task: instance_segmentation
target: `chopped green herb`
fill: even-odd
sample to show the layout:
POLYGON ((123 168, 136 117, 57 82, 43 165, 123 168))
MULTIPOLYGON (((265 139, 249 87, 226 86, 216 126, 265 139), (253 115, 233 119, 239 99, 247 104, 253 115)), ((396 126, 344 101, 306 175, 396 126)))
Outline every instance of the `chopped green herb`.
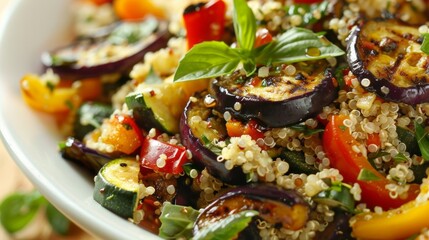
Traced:
POLYGON ((355 205, 355 201, 353 196, 350 191, 351 187, 347 185, 340 182, 334 182, 328 189, 323 191, 316 195, 313 199, 315 202, 322 203, 335 208, 336 207, 351 213, 354 213, 355 205))
POLYGON ((163 83, 163 81, 155 72, 152 66, 151 66, 150 70, 144 82, 148 84, 159 84, 163 83))
POLYGON ((378 151, 374 153, 369 153, 367 157, 369 159, 367 160, 373 161, 374 159, 389 155, 389 153, 381 151, 378 151))
POLYGON ((380 180, 380 179, 375 173, 368 169, 364 168, 359 172, 358 178, 356 179, 363 181, 373 181, 380 180))
POLYGON ((290 126, 291 129, 304 133, 305 136, 310 136, 319 133, 324 132, 324 129, 320 128, 316 128, 314 129, 310 128, 306 125, 301 124, 298 124, 290 126))
POLYGON ((347 127, 343 125, 339 126, 339 127, 341 131, 346 131, 347 129, 347 127))
POLYGON ((408 160, 408 159, 403 153, 398 153, 394 158, 393 156, 393 160, 396 162, 394 163, 400 163, 407 162, 408 160))
POLYGON ((329 1, 323 1, 323 2, 316 4, 295 4, 286 6, 285 11, 289 16, 298 15, 302 17, 302 22, 300 26, 305 26, 316 23, 318 21, 327 14, 326 13, 329 3, 329 1))
POLYGON ((415 132, 417 140, 422 156, 424 160, 429 161, 429 139, 428 134, 425 130, 424 126, 421 124, 417 123, 417 121, 414 121, 415 132))
POLYGON ((421 51, 427 54, 429 54, 429 33, 424 33, 422 37, 423 37, 423 41, 420 50, 421 48, 421 51))

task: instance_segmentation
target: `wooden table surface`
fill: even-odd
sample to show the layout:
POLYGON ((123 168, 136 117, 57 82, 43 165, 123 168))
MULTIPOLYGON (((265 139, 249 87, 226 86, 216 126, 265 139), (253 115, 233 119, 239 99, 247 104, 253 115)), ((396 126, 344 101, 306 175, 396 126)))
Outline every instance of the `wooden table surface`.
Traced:
MULTIPOLYGON (((4 145, 0 140, 0 200, 9 194, 17 190, 24 191, 28 191, 34 189, 33 185, 29 181, 15 164, 6 150, 4 145)), ((16 236, 11 236, 6 233, 2 227, 0 227, 0 239, 4 240, 19 239, 25 239, 29 240, 33 239, 66 240, 86 240, 95 239, 75 226, 73 224, 70 230, 70 234, 66 236, 59 236, 53 233, 50 228, 44 217, 40 216, 26 231, 16 236)), ((0 0, 0 16, 4 10, 13 0, 0 0)), ((27 0, 31 2, 36 0, 27 0)))

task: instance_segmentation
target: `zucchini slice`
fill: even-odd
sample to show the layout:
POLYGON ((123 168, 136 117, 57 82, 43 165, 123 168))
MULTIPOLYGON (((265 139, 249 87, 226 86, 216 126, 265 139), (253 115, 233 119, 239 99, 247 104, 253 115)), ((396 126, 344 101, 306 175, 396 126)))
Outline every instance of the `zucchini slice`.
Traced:
POLYGON ((137 207, 139 200, 139 177, 140 167, 139 162, 133 159, 116 159, 104 165, 100 170, 95 179, 95 186, 93 194, 94 200, 107 209, 124 218, 133 218, 133 214, 137 207))
POLYGON ((164 102, 160 101, 155 97, 151 91, 146 92, 129 95, 126 97, 125 101, 129 109, 133 109, 133 116, 137 123, 146 129, 155 128, 168 133, 174 133, 178 132, 178 120, 173 115, 168 107, 164 102))
POLYGON ((427 102, 429 98, 429 56, 420 50, 422 39, 417 27, 411 26, 395 20, 389 20, 385 21, 367 21, 361 26, 355 28, 348 39, 348 54, 347 56, 351 72, 359 79, 362 86, 368 91, 374 92, 381 97, 390 101, 406 103, 412 105, 427 102))

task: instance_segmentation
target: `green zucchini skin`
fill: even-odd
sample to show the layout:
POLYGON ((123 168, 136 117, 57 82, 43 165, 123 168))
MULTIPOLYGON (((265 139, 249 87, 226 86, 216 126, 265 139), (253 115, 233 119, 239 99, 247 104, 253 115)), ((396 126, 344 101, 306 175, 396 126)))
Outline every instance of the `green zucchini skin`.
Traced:
POLYGON ((138 179, 139 169, 139 164, 136 160, 116 159, 104 165, 95 178, 95 185, 93 193, 93 199, 105 208, 124 218, 133 218, 133 214, 139 201, 138 197, 139 195, 139 184, 134 179, 138 179), (124 175, 119 171, 123 171, 131 177, 123 179, 118 174, 124 175), (130 185, 132 186, 127 186, 128 190, 123 186, 130 185), (118 178, 113 180, 112 177, 118 178))
POLYGON ((139 93, 128 95, 125 99, 128 108, 133 110, 133 117, 138 125, 147 130, 155 128, 164 132, 170 133, 174 133, 178 132, 178 123, 175 119, 169 112, 165 105, 159 105, 156 100, 151 97, 150 93, 144 92, 146 93, 139 93))

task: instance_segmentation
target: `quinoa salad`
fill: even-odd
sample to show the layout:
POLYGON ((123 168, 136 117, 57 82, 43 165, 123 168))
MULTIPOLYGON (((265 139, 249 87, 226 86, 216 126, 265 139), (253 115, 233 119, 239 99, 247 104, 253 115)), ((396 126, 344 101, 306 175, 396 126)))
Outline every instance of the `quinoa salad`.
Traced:
POLYGON ((44 68, 41 73, 27 73, 20 81, 22 97, 29 106, 56 118, 64 139, 59 145, 59 155, 94 175, 94 201, 115 214, 165 239, 429 239, 429 23, 429 0, 370 1, 366 0, 158 0, 75 0, 71 9, 74 15, 74 40, 57 49, 49 49, 40 57, 44 68))

